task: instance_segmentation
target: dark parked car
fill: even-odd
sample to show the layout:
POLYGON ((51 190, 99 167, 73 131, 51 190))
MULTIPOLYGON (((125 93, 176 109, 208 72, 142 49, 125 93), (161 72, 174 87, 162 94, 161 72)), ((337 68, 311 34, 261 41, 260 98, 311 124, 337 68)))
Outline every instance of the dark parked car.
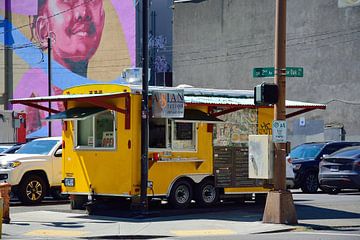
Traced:
POLYGON ((336 142, 329 142, 305 143, 300 145, 296 147, 290 152, 290 156, 293 166, 293 170, 295 174, 295 179, 294 188, 301 188, 302 191, 306 193, 314 193, 318 191, 319 185, 318 177, 319 171, 319 163, 324 155, 328 155, 343 148, 351 146, 360 146, 360 142, 347 142, 340 141, 336 142))
POLYGON ((324 157, 319 166, 319 179, 320 187, 325 191, 332 194, 336 194, 342 190, 340 189, 360 189, 360 146, 354 147, 348 147, 340 150, 328 156, 324 157))

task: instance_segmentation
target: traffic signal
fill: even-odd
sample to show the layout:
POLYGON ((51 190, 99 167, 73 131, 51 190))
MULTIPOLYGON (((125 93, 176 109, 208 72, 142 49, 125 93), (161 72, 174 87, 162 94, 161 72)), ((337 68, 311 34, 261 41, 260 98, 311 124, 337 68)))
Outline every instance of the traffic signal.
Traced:
POLYGON ((257 106, 267 106, 272 104, 276 104, 278 101, 278 87, 276 84, 270 83, 266 83, 264 82, 254 87, 254 104, 257 106))

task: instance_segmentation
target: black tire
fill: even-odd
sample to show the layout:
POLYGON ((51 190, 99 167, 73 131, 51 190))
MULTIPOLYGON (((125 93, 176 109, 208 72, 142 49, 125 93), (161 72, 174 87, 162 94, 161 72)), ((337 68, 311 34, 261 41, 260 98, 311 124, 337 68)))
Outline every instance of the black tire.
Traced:
POLYGON ((264 205, 266 202, 267 197, 267 193, 259 193, 255 194, 255 203, 257 204, 264 205))
POLYGON ((322 190, 327 193, 332 195, 336 195, 336 194, 340 193, 341 189, 333 187, 321 187, 322 190))
POLYGON ((19 186, 17 194, 19 199, 23 204, 32 205, 38 204, 42 201, 46 194, 47 189, 47 185, 45 180, 41 177, 37 175, 33 174, 32 175, 28 175, 23 178, 19 186))
POLYGON ((70 195, 70 206, 71 210, 85 210, 85 204, 87 203, 88 199, 86 195, 70 195))
POLYGON ((51 191, 51 195, 54 200, 67 200, 69 199, 69 195, 67 194, 62 194, 61 192, 61 188, 55 187, 56 188, 52 188, 51 191))
POLYGON ((202 207, 206 207, 211 206, 217 203, 219 198, 219 191, 215 186, 214 181, 210 179, 205 179, 196 186, 196 189, 195 200, 198 205, 202 207))
POLYGON ((169 200, 170 205, 174 208, 178 209, 182 209, 186 208, 190 205, 192 198, 193 193, 192 184, 185 180, 178 180, 173 186, 170 193, 169 200))
POLYGON ((303 178, 303 180, 301 184, 301 190, 305 193, 316 193, 319 187, 318 176, 318 174, 314 172, 308 171, 310 172, 306 172, 303 178))

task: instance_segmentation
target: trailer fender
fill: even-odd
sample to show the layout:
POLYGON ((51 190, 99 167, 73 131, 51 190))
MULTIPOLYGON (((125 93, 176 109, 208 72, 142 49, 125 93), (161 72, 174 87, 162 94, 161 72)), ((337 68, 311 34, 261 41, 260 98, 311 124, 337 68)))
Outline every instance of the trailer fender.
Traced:
POLYGON ((185 175, 182 175, 175 177, 169 186, 166 195, 166 197, 169 197, 172 188, 175 183, 176 182, 180 179, 188 179, 193 181, 191 182, 197 183, 195 184, 199 183, 205 178, 213 175, 207 174, 189 174, 185 175))

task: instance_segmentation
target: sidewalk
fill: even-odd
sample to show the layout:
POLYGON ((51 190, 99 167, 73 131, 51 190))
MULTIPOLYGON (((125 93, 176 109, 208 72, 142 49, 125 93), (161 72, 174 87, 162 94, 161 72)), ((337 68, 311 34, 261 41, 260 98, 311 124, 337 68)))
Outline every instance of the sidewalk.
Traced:
MULTIPOLYGON (((219 235, 238 235, 291 230, 296 228, 294 226, 290 226, 278 224, 265 224, 260 221, 255 221, 262 216, 258 215, 236 216, 237 214, 233 211, 234 219, 220 220, 213 213, 188 215, 179 217, 169 217, 134 219, 126 219, 113 217, 93 216, 89 216, 85 214, 67 213, 47 211, 42 211, 38 212, 32 212, 18 213, 11 215, 11 224, 3 224, 3 239, 24 239, 59 238, 63 239, 68 238, 75 238, 79 237, 84 238, 106 237, 115 236, 148 236, 149 238, 160 237, 169 237, 219 235)), ((219 215, 224 213, 215 213, 219 215)))
MULTIPOLYGON (((349 196, 345 195, 336 196, 335 200, 333 196, 323 195, 314 195, 321 197, 327 201, 312 201, 312 195, 298 194, 295 201, 299 225, 267 224, 262 223, 263 206, 251 203, 242 205, 233 205, 204 209, 193 208, 188 210, 176 210, 165 208, 153 208, 147 216, 135 215, 127 210, 117 210, 111 209, 103 215, 89 216, 83 211, 71 211, 68 204, 42 206, 38 207, 39 211, 35 208, 29 207, 25 209, 29 211, 24 213, 22 205, 10 212, 11 223, 2 225, 3 239, 95 239, 99 238, 106 239, 151 239, 165 237, 172 239, 177 237, 198 236, 204 237, 209 236, 234 236, 238 235, 293 231, 337 230, 351 228, 360 229, 360 205, 349 204, 354 200, 347 200, 349 196)), ((355 193, 354 198, 359 194, 355 193)))

